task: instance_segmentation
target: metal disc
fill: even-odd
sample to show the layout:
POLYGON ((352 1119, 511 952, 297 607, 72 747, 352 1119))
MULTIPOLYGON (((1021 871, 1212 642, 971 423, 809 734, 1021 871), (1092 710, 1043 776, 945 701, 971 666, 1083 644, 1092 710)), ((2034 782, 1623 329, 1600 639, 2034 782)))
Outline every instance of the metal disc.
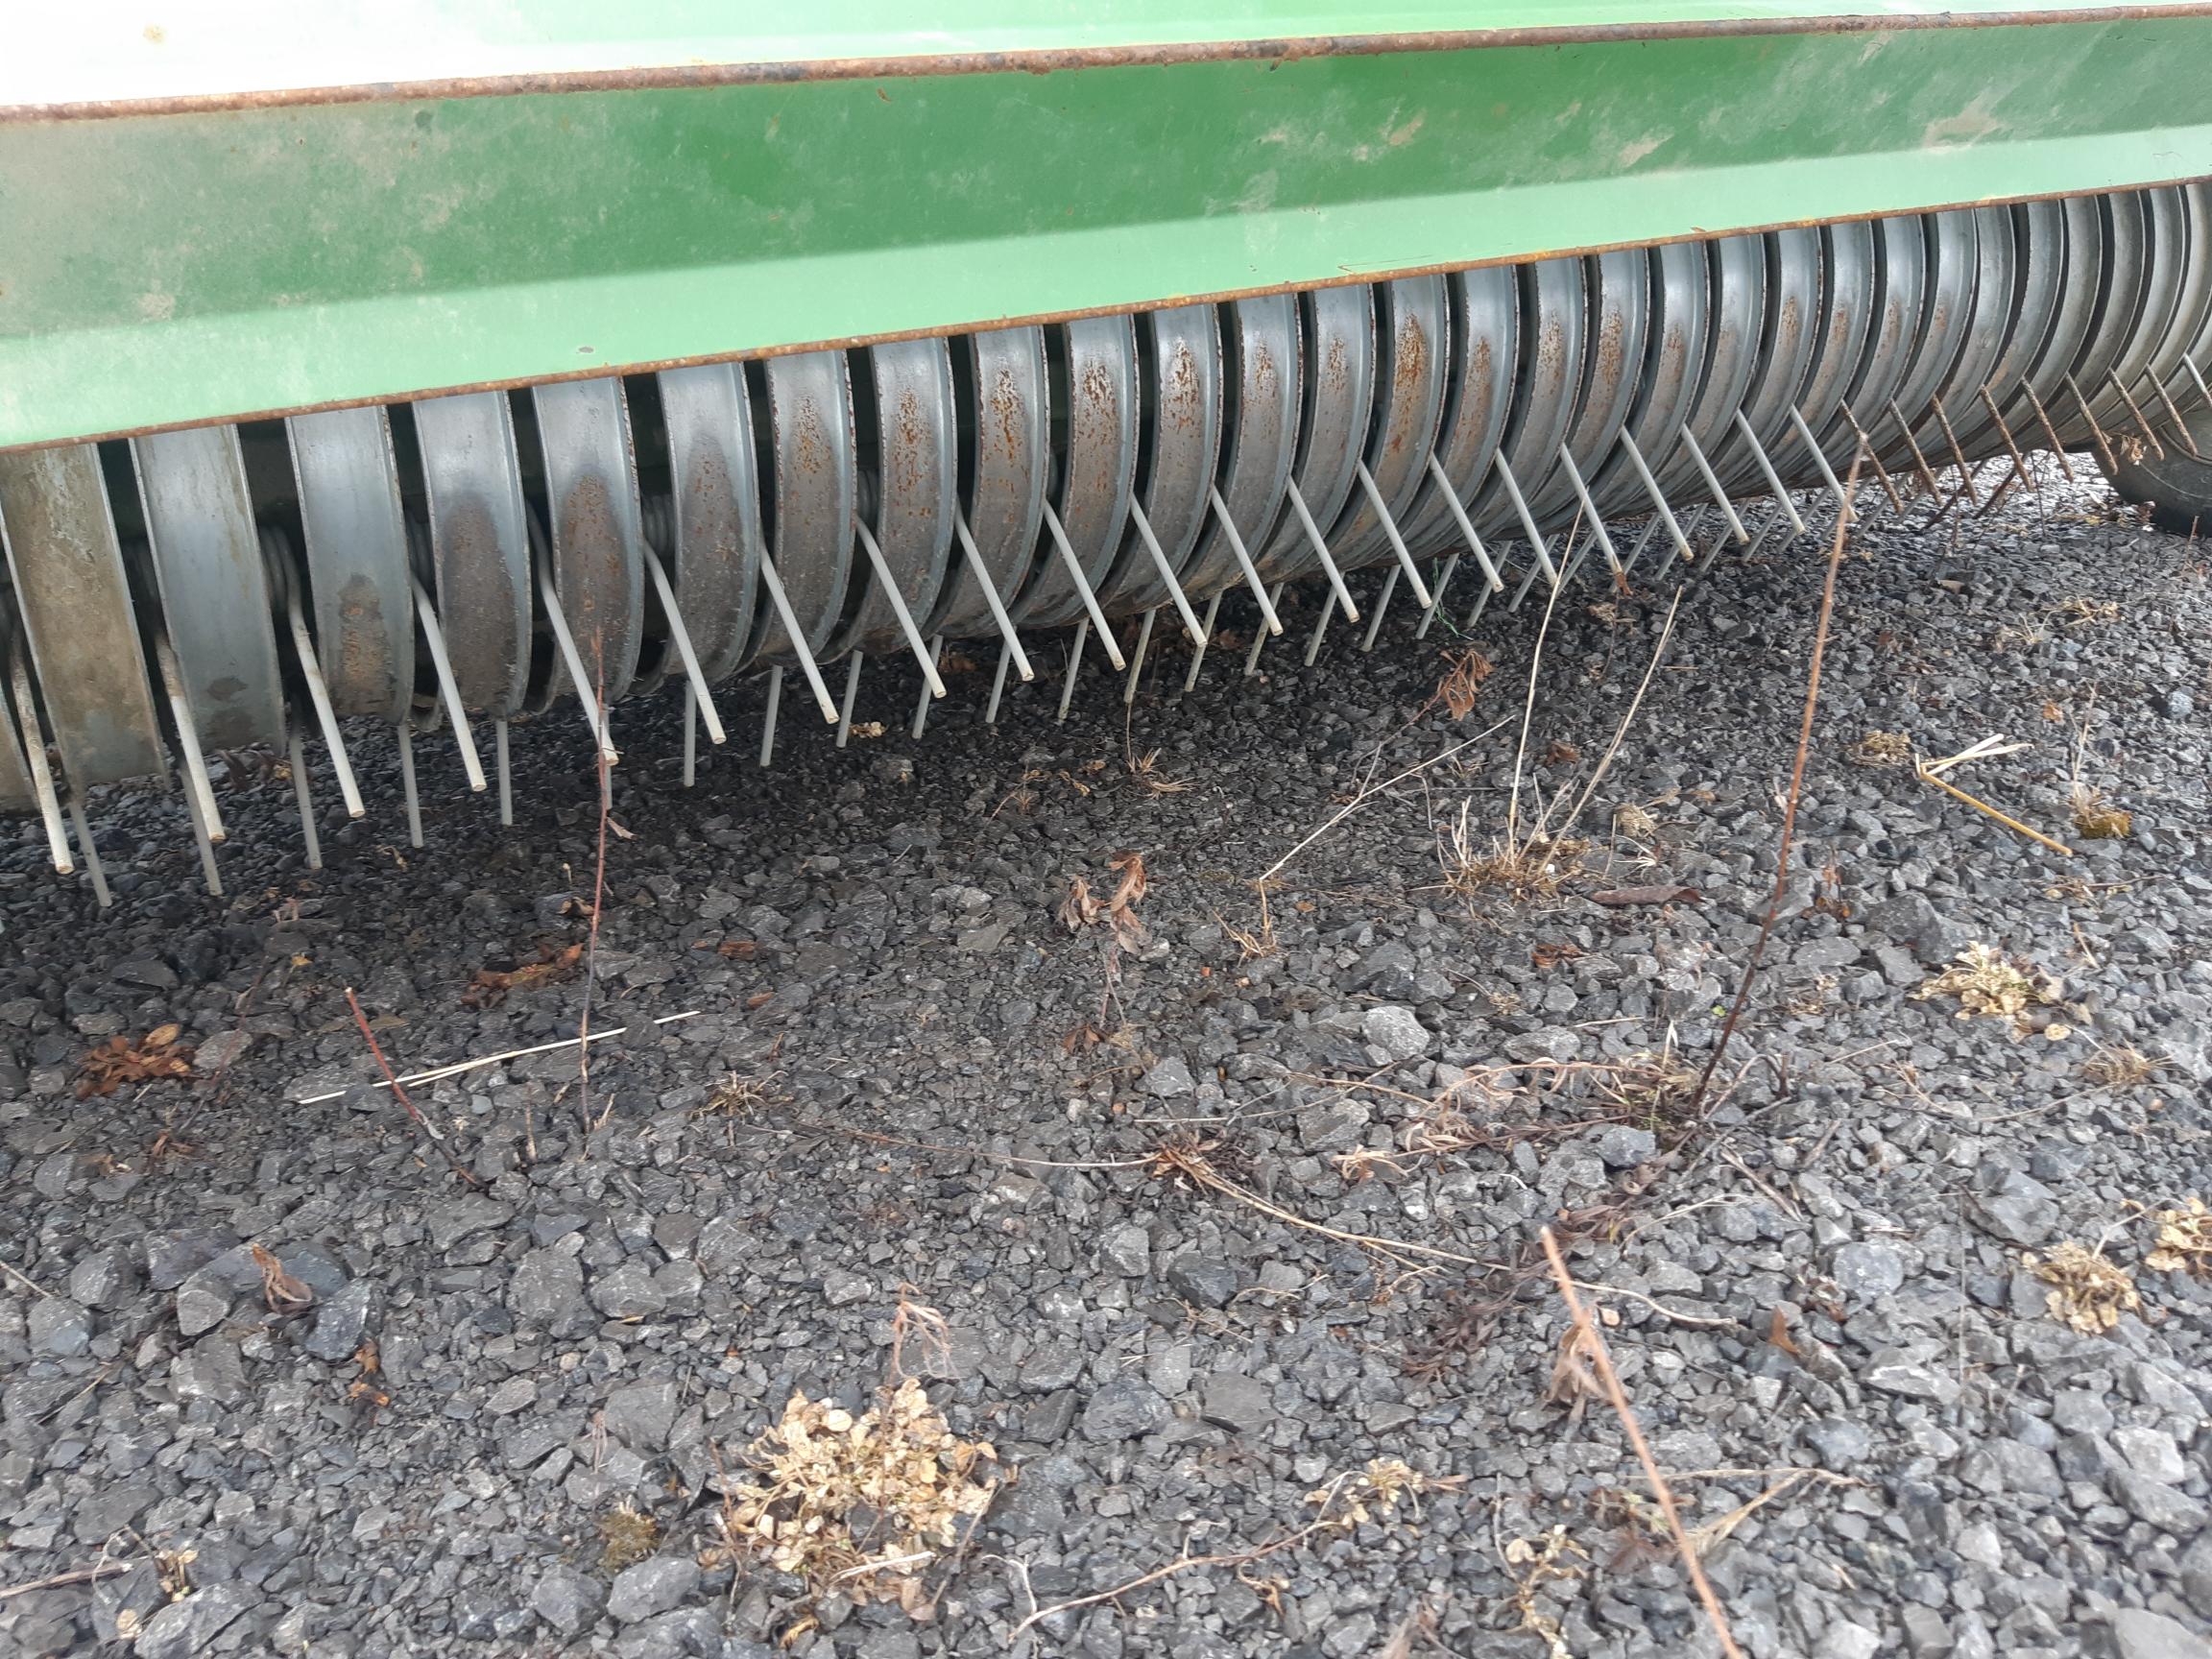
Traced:
MULTIPOLYGON (((1150 312, 1140 324, 1140 340, 1148 394, 1143 405, 1143 453, 1135 494, 1177 580, 1187 572, 1190 555, 1210 516, 1209 491, 1214 481, 1222 421, 1222 361, 1216 316, 1212 305, 1189 305, 1150 312)), ((1168 601, 1169 593, 1146 546, 1132 525, 1101 603, 1111 612, 1133 614, 1168 601)))
POLYGON ((2035 408, 2038 399, 2057 425, 2065 414, 2057 405, 2065 374, 2080 355, 2098 315, 2107 251, 2103 209, 2094 198, 2072 198, 2044 205, 2056 207, 2056 256, 2058 265, 2057 304, 2045 340, 2032 358, 2012 376, 2001 382, 1999 403, 2008 426, 2030 445, 2049 441, 2035 408))
MULTIPOLYGON (((1764 315, 1767 257, 1760 237, 1730 235, 1707 244, 1713 282, 1709 354, 1683 425, 1710 459, 1730 431, 1759 360, 1759 321, 1764 315)), ((1707 488, 1686 446, 1677 444, 1660 476, 1663 491, 1671 498, 1686 490, 1703 495, 1707 488)))
MULTIPOLYGON (((962 417, 959 434, 964 510, 977 549, 1001 602, 1011 609, 1027 575, 1043 523, 1042 509, 1051 458, 1049 389, 1043 329, 1025 327, 979 332, 968 337, 965 353, 955 349, 962 417)), ((955 547, 947 583, 925 631, 967 638, 995 634, 995 619, 961 549, 955 547)))
POLYGON ((0 813, 31 813, 39 811, 41 805, 17 727, 12 697, 7 694, 12 688, 13 658, 23 645, 16 636, 13 610, 0 602, 0 813))
MULTIPOLYGON (((1071 549, 1094 593, 1106 580, 1126 530, 1139 453, 1139 364, 1134 317, 1123 314, 1078 320, 1046 332, 1055 428, 1054 502, 1071 549)), ((1039 564, 1013 617, 1018 627, 1069 625, 1085 613, 1084 601, 1047 532, 1039 550, 1039 564)))
POLYGON ((406 717, 414 689, 416 615, 410 578, 409 544, 388 417, 384 409, 374 406, 291 417, 287 424, 302 530, 307 593, 322 673, 335 712, 398 722, 406 717))
POLYGON ((726 679, 741 665, 754 632, 760 559, 764 548, 751 405, 740 369, 730 363, 662 371, 657 377, 670 463, 670 522, 666 531, 671 582, 704 676, 712 684, 726 679))
POLYGON ((2062 208, 2056 201, 2043 201, 1999 209, 2008 220, 2012 242, 2013 290, 2008 301, 2010 316, 1998 352, 1976 386, 1958 379, 1962 408, 1953 404, 1951 392, 1944 393, 1961 445, 1971 458, 2002 443, 1980 393, 1985 387, 2002 415, 2018 379, 2045 349, 2057 315, 2065 274, 2062 208))
MULTIPOLYGON (((1449 306, 1445 277, 1434 276, 1401 279, 1377 286, 1382 321, 1376 405, 1362 458, 1395 522, 1411 506, 1426 477, 1427 462, 1436 443, 1449 378, 1449 306)), ((1340 566, 1349 567, 1392 561, 1396 555, 1363 486, 1354 491, 1335 527, 1328 532, 1331 548, 1340 566)))
MULTIPOLYGON (((1977 268, 1978 226, 1971 210, 1955 210, 1921 215, 1927 228, 1928 268, 1919 329, 1906 371, 1890 397, 1933 470, 1936 463, 1927 434, 1933 426, 1929 398, 1941 388, 1959 355, 1973 316, 1973 296, 1977 268)), ((1861 418, 1894 465, 1911 465, 1910 448, 1892 417, 1878 429, 1874 418, 1885 412, 1878 406, 1860 410, 1861 418)))
POLYGON ((521 711, 529 689, 534 611, 529 533, 508 399, 498 393, 477 393, 424 400, 412 406, 426 493, 429 547, 438 614, 464 708, 500 719, 521 711))
POLYGON ((1957 438, 1960 453, 1973 458, 1966 441, 1977 425, 1969 418, 1981 408, 1977 391, 1989 380, 2016 325, 2040 325, 2042 321, 2023 315, 2016 230, 2009 208, 1987 207, 1970 210, 1975 223, 1975 266, 1966 322, 1957 356, 1932 397, 1943 406, 1939 417, 1932 403, 1917 435, 1932 466, 1958 459, 1952 453, 1952 441, 1957 438))
MULTIPOLYGON (((1450 279, 1452 371, 1434 455, 1463 504, 1486 474, 1511 405, 1519 337, 1517 279, 1511 267, 1498 266, 1459 273, 1450 279)), ((1403 526, 1409 548, 1417 555, 1462 548, 1464 536, 1431 473, 1403 526)))
MULTIPOLYGON (((761 368, 770 416, 768 442, 773 487, 769 522, 776 568, 808 650, 819 660, 840 625, 853 553, 855 504, 856 450, 847 360, 841 351, 817 351, 770 358, 761 368)), ((755 657, 776 661, 793 661, 793 642, 773 605, 757 605, 759 638, 755 657)))
MULTIPOLYGON (((1651 250, 1653 316, 1647 333, 1647 353, 1634 402, 1622 430, 1656 471, 1692 401, 1707 353, 1711 291, 1706 251, 1697 243, 1675 243, 1651 250)), ((1624 445, 1618 445, 1589 483, 1601 512, 1637 514, 1651 510, 1651 501, 1624 445)))
MULTIPOLYGON (((1554 257, 1515 268, 1520 290, 1516 390, 1505 434, 1497 451, 1526 489, 1551 469, 1572 421, 1581 383, 1587 301, 1580 260, 1554 257)), ((1516 537, 1524 533, 1495 465, 1468 511, 1479 533, 1516 537)))
MULTIPOLYGON (((1354 488, 1372 413, 1376 357, 1374 296, 1369 284, 1351 284, 1300 295, 1301 321, 1305 339, 1303 406, 1293 481, 1315 525, 1325 532, 1335 521, 1354 488)), ((1287 504, 1258 565, 1269 581, 1315 573, 1321 567, 1298 515, 1287 504)))
MULTIPOLYGON (((2208 258, 2212 258, 2212 183, 2199 181, 2183 187, 2189 213, 2190 232, 2194 246, 2200 243, 2205 247, 2208 258)), ((2197 361, 2200 370, 2203 369, 2207 347, 2212 347, 2212 278, 2204 281, 2204 306, 2195 334, 2181 343, 2181 349, 2197 361)), ((2177 366, 2171 373, 2186 373, 2185 368, 2177 366)), ((2176 403, 2182 400, 2180 392, 2175 392, 2176 403)))
MULTIPOLYGON (((1838 408, 1863 357, 1875 316, 1878 282, 1874 233, 1869 223, 1855 222, 1821 228, 1822 307, 1813 356, 1797 405, 1808 429, 1815 434, 1826 433, 1837 421, 1838 408)), ((1785 446, 1791 473, 1801 478, 1815 471, 1801 441, 1785 446)))
MULTIPOLYGON (((1640 386, 1650 322, 1652 273, 1647 251, 1633 248, 1589 257, 1582 262, 1589 301, 1583 381, 1565 445, 1585 483, 1610 458, 1640 386)), ((1540 524, 1570 521, 1581 504, 1567 469, 1554 458, 1549 479, 1533 485, 1524 476, 1524 490, 1530 490, 1531 508, 1540 524)))
POLYGON ((2169 418, 2152 386, 2168 386, 2182 373, 2181 354, 2198 336, 2212 306, 2212 247, 2207 244, 2208 226, 2203 215, 2206 185, 2201 181, 2153 192, 2168 210, 2159 219, 2159 235, 2174 251, 2175 273, 2171 301, 2164 305, 2159 325, 2146 330, 2146 347, 2142 366, 2131 378, 2125 366, 2119 374, 2124 385, 2154 427, 2169 418))
MULTIPOLYGON (((944 339, 920 339, 871 348, 855 356, 854 395, 861 451, 862 510, 910 615, 918 619, 930 613, 945 585, 958 502, 954 388, 950 351, 944 339)), ((830 657, 855 649, 878 655, 908 648, 896 612, 864 553, 854 562, 853 614, 830 657)))
POLYGON ((96 446, 84 445, 0 454, 0 532, 48 717, 67 776, 80 788, 163 773, 167 767, 126 571, 96 446))
POLYGON ((1872 222, 1877 279, 1873 319, 1863 355, 1846 388, 1836 418, 1823 436, 1823 446, 1842 475, 1857 439, 1843 411, 1847 408, 1876 444, 1882 442, 1876 427, 1908 366, 1924 307, 1928 234, 1919 214, 1872 222))
POLYGON ((2098 198, 2103 232, 2104 280, 2099 291, 2100 302, 2075 360, 2057 375, 2057 388, 2046 401, 2051 417, 2069 446, 2086 446, 2092 443, 2091 427, 2064 375, 2068 371, 2095 409, 2105 373, 2125 349, 2137 322, 2149 263, 2146 204, 2140 192, 2098 198))
POLYGON ((220 750, 286 742, 287 727, 272 608, 236 427, 224 424, 132 439, 149 541, 168 632, 202 744, 220 750))
POLYGON ((2097 373, 2096 382, 2080 381, 2107 433, 2123 433, 2138 439, 2142 436, 2126 400, 2110 382, 2114 379, 2133 397, 2183 302, 2182 283, 2188 267, 2188 239, 2184 206, 2179 191, 2169 187, 2139 192, 2144 215, 2146 257, 2144 279, 2135 319, 2109 368, 2097 373))
MULTIPOLYGON (((1821 317, 1821 260, 1817 229, 1803 228, 1765 233, 1760 239, 1766 259, 1766 304, 1762 350, 1743 403, 1745 421, 1773 460, 1786 436, 1793 436, 1785 411, 1799 401, 1812 362, 1821 317)), ((1741 430, 1733 430, 1714 462, 1718 472, 1731 489, 1766 490, 1765 476, 1741 430)))
POLYGON ((630 425, 621 382, 610 376, 536 386, 531 393, 543 466, 554 585, 580 659, 600 684, 591 689, 604 707, 629 693, 638 669, 645 632, 641 518, 630 425))
MULTIPOLYGON (((1300 394, 1300 330, 1295 297, 1283 294, 1241 300, 1222 308, 1223 333, 1228 351, 1230 398, 1222 440, 1218 490, 1249 554, 1257 538, 1278 519, 1296 452, 1300 394)), ((1242 583, 1242 571, 1216 515, 1211 516, 1193 556, 1185 587, 1191 595, 1207 595, 1242 583)))

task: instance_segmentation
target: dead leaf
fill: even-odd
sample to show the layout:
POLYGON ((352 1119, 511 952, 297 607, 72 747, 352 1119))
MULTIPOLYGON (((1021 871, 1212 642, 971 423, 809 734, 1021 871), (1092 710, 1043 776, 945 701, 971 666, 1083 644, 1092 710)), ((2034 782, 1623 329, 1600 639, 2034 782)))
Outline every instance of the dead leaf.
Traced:
POLYGON ((1767 1339, 1770 1345, 1794 1358, 1801 1358, 1801 1351, 1795 1343, 1790 1334, 1787 1314, 1782 1307, 1776 1306, 1772 1311, 1767 1339))
POLYGON ((725 939, 717 949, 718 954, 725 958, 736 960, 754 960, 757 954, 757 942, 751 939, 725 939))
POLYGON ((182 1027, 173 1022, 156 1028, 135 1044, 119 1035, 88 1052, 81 1061, 76 1094, 78 1099, 110 1095, 124 1086, 164 1079, 183 1079, 193 1076, 194 1047, 178 1044, 182 1027))
POLYGON ((1584 953, 1579 947, 1569 941, 1551 941, 1535 944, 1530 952, 1533 965, 1541 971, 1550 971, 1564 961, 1579 957, 1584 953))
POLYGON ((1610 907, 1626 907, 1669 904, 1676 902, 1701 902, 1701 896, 1695 889, 1676 884, 1649 884, 1596 892, 1590 895, 1593 902, 1610 907))
POLYGON ((1579 749, 1570 742, 1555 739, 1547 745, 1541 763, 1547 765, 1574 764, 1582 758, 1579 749))
POLYGON ((1059 909, 1059 919, 1070 932, 1097 922, 1102 913, 1102 907, 1084 878, 1077 876, 1070 879, 1070 888, 1059 909))
POLYGON ((584 948, 581 942, 559 948, 539 946, 540 960, 510 971, 478 970, 461 998, 463 1005, 483 1010, 498 1006, 510 992, 535 989, 572 978, 580 972, 584 948))
POLYGON ((1593 1328, 1578 1322, 1569 1325, 1554 1360, 1545 1398, 1550 1403, 1566 1407, 1570 1423, 1579 1423, 1590 1402, 1605 1398, 1594 1365, 1598 1340, 1593 1328))
POLYGON ((261 1275, 266 1305, 273 1313, 295 1314, 303 1311, 314 1304, 312 1289, 296 1277, 286 1272, 280 1259, 257 1242, 251 1245, 251 1255, 261 1275))

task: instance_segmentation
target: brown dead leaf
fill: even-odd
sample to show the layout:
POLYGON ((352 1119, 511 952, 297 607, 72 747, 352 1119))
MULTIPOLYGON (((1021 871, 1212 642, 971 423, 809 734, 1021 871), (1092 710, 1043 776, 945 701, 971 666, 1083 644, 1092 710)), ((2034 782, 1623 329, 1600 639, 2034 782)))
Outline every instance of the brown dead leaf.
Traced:
POLYGON ((1787 1314, 1782 1307, 1776 1306, 1772 1311, 1767 1339, 1770 1345, 1793 1358, 1801 1357, 1801 1352, 1790 1334, 1787 1314))
POLYGON ((1107 904, 1107 913, 1118 944, 1124 949, 1133 950, 1141 946, 1146 938, 1146 930, 1134 907, 1145 895, 1147 888, 1146 869, 1142 854, 1132 851, 1114 855, 1108 866, 1121 878, 1107 904))
POLYGON ((757 952, 757 942, 753 939, 725 939, 717 949, 718 954, 727 959, 750 961, 756 959, 757 952))
POLYGON ((1669 904, 1678 902, 1701 902, 1701 896, 1695 889, 1677 884, 1648 884, 1597 892, 1589 895, 1594 902, 1610 907, 1626 907, 1669 904))
POLYGON ((1606 1398, 1594 1364, 1597 1343, 1594 1328, 1582 1322, 1570 1324, 1556 1355, 1545 1397, 1548 1403, 1566 1407, 1570 1422, 1578 1424, 1590 1402, 1606 1398))
POLYGON ((1464 720, 1474 708, 1481 686, 1494 671, 1494 664, 1482 652, 1473 646, 1449 658, 1451 665, 1438 686, 1436 696, 1455 720, 1464 720))
POLYGON ((1098 921, 1104 910, 1084 878, 1077 876, 1070 879, 1070 888, 1059 909, 1059 919, 1070 932, 1098 921))
POLYGON ((156 1028, 135 1044, 119 1035, 88 1052, 81 1061, 76 1094, 79 1099, 109 1095, 124 1086, 164 1079, 182 1079, 192 1077, 195 1047, 178 1043, 182 1027, 171 1022, 156 1028))
POLYGON ((536 989, 573 978, 581 970, 584 946, 580 942, 564 947, 539 946, 539 960, 509 971, 478 970, 460 998, 465 1006, 483 1010, 498 1006, 511 992, 536 989))
POLYGON ((251 1255, 261 1275, 266 1305, 273 1313, 287 1314, 301 1313, 313 1305, 314 1297, 311 1288, 296 1277, 286 1272, 280 1259, 257 1242, 251 1245, 251 1255))
POLYGON ((2124 1312, 2140 1311, 2141 1301, 2129 1272, 2095 1250, 2068 1239, 2039 1259, 2031 1252, 2025 1259, 2036 1278, 2051 1286, 2046 1298, 2048 1313, 2083 1335, 2101 1335, 2112 1331, 2124 1312))
POLYGON ((391 1404, 391 1395, 381 1384, 380 1352, 374 1337, 364 1337, 352 1358, 360 1373, 348 1389, 347 1401, 365 1414, 373 1416, 375 1411, 391 1404))
POLYGON ((1548 972, 1565 961, 1583 955, 1581 949, 1570 941, 1548 941, 1535 944, 1530 952, 1533 965, 1539 970, 1548 972))
POLYGON ((1554 739, 1547 745, 1541 763, 1548 766, 1577 763, 1582 757, 1579 749, 1570 742, 1554 739))

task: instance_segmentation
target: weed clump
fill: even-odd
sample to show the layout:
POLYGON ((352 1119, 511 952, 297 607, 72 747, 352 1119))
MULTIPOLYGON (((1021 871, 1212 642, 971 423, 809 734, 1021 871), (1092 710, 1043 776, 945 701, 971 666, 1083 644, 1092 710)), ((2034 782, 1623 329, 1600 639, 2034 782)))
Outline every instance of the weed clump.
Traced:
POLYGON ((1978 1017, 2009 1019, 2020 1035, 2039 1027, 2045 1036, 2055 1041, 2071 1034, 2066 1024, 2049 1021, 2038 1022, 2033 1010, 2060 1004, 2062 982, 2022 958, 2009 957, 1992 947, 1976 942, 1958 954, 1953 965, 1911 993, 1914 999, 1924 1000, 1945 996, 1957 998, 1960 1005, 1954 1017, 1962 1020, 1978 1017))
POLYGON ((2099 1335, 2111 1332, 2124 1312, 2140 1310, 2141 1300, 2128 1272, 2101 1254, 2075 1241, 2064 1241, 2040 1260, 2031 1255, 2029 1261, 2035 1277, 2050 1286, 2046 1300, 2048 1313, 2082 1334, 2099 1335))

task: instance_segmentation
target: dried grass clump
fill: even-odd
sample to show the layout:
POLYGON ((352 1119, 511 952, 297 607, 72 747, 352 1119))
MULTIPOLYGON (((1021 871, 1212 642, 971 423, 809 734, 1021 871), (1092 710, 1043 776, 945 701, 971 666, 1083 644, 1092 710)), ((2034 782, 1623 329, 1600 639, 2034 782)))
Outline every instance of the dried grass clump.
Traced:
POLYGON ((1873 731, 1861 737, 1847 753, 1849 758, 1858 765, 1875 768, 1902 767, 1911 760, 1913 751, 1911 739, 1908 733, 1873 731))
POLYGON ((1463 720, 1472 712, 1482 685, 1494 672, 1494 662, 1478 648, 1471 646, 1448 658, 1450 665, 1438 685, 1434 700, 1441 702, 1454 720, 1463 720))
POLYGON ((2142 1303, 2129 1273, 2099 1252, 2073 1241, 2064 1241, 2040 1260, 2032 1255, 2028 1259, 2035 1277, 2052 1287, 2047 1294, 2047 1311, 2079 1333, 2095 1336, 2114 1329, 2123 1313, 2139 1310, 2142 1303))
POLYGON ((2192 1194, 2179 1209, 2157 1210, 2152 1216, 2159 1229, 2153 1248, 2145 1256, 2145 1264, 2154 1270, 2186 1272, 2199 1276, 2212 1276, 2212 1214, 2201 1200, 2192 1194))
POLYGON ((1911 993, 1914 999, 1925 1000, 1947 995, 1961 1003, 1954 1018, 1964 1020, 1977 1017, 2009 1019, 2020 1034, 2039 1027, 2045 1036, 2055 1041, 2071 1034, 2068 1025, 2055 1022, 2037 1022, 2032 1010, 2059 1004, 2063 990, 2062 982, 2023 958, 2008 956, 1992 947, 1978 942, 1969 945, 1956 957, 1954 966, 1934 976, 1911 993))
POLYGON ((1415 1469, 1398 1457, 1386 1456, 1371 1459, 1362 1469, 1308 1493, 1306 1502, 1319 1509, 1315 1524, 1327 1529, 1348 1531, 1371 1521, 1382 1523, 1393 1520, 1400 1503, 1411 1502, 1411 1519, 1419 1520, 1419 1498, 1431 1493, 1458 1491, 1465 1485, 1465 1476, 1433 1477, 1415 1469))
POLYGON ((660 1543, 661 1529, 655 1519, 624 1502, 598 1519, 597 1528, 602 1544, 602 1569, 612 1575, 649 1557, 660 1543))
POLYGON ((710 1556, 760 1555, 778 1570, 803 1577, 816 1596, 835 1588, 855 1601, 897 1600, 913 1612, 919 1594, 919 1572, 958 1544, 986 1510, 999 1485, 997 1452, 991 1444, 955 1437, 916 1379, 907 1377, 858 1416, 830 1402, 793 1395, 781 1419, 749 1448, 746 1461, 762 1479, 730 1486, 720 1521, 726 1543, 710 1556))
POLYGON ((1478 845, 1470 824, 1469 810, 1464 805, 1442 852, 1445 884, 1453 892, 1467 896, 1495 891, 1520 902, 1555 897, 1565 882, 1584 873, 1583 857, 1591 846, 1585 838, 1539 833, 1492 837, 1486 848, 1478 845))
POLYGON ((2098 1087, 2116 1090, 2139 1087, 2151 1081, 2162 1068, 2163 1063, 2129 1046, 2100 1045, 2096 1052, 2080 1067, 2083 1079, 2098 1087))
POLYGON ((2084 839, 2127 839, 2132 832, 2132 813, 2112 805, 2097 790, 2077 782, 2072 789, 2071 813, 2077 832, 2084 839))
POLYGON ((79 1100, 112 1094, 121 1088, 164 1079, 187 1079, 193 1076, 194 1046, 180 1044, 181 1025, 171 1023, 159 1026, 135 1043, 119 1035, 86 1053, 80 1063, 76 1094, 79 1100))

